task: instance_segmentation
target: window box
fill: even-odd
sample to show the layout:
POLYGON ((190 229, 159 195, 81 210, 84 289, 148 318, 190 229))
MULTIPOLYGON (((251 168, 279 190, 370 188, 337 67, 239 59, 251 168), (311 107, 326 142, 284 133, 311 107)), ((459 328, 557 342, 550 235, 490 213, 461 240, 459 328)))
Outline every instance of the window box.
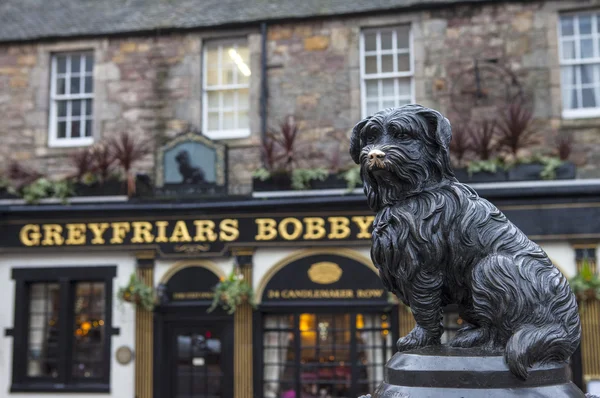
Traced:
MULTIPOLYGON (((253 190, 256 192, 288 191, 296 190, 292 186, 291 178, 289 174, 282 173, 278 173, 264 180, 254 177, 253 180, 253 190)), ((308 189, 311 190, 338 189, 348 189, 348 183, 344 177, 344 173, 331 173, 323 180, 311 180, 308 184, 308 189)))
MULTIPOLYGON (((78 197, 95 196, 120 196, 127 195, 127 181, 123 181, 114 179, 110 179, 104 182, 95 182, 91 184, 77 183, 74 184, 74 196, 78 197)), ((147 175, 138 175, 135 180, 136 187, 135 196, 151 196, 154 191, 151 181, 147 175)))
POLYGON ((499 170, 495 172, 476 172, 469 176, 469 174, 466 168, 459 168, 453 170, 456 177, 460 182, 467 183, 478 183, 499 182, 508 181, 508 176, 505 170, 499 170))
MULTIPOLYGON (((542 180, 541 174, 544 169, 543 165, 539 163, 532 163, 530 164, 520 164, 515 166, 507 171, 508 175, 508 180, 514 181, 542 180)), ((555 170, 556 175, 555 179, 574 179, 576 176, 576 166, 570 162, 565 162, 555 170)))

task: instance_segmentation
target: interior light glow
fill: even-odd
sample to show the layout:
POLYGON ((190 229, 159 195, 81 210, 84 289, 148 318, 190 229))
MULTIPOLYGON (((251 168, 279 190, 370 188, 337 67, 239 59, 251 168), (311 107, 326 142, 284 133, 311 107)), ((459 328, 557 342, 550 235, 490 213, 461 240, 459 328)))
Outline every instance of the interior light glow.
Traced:
POLYGON ((231 58, 235 63, 242 74, 247 77, 251 75, 251 73, 250 69, 239 54, 234 48, 230 48, 228 51, 229 55, 231 58))

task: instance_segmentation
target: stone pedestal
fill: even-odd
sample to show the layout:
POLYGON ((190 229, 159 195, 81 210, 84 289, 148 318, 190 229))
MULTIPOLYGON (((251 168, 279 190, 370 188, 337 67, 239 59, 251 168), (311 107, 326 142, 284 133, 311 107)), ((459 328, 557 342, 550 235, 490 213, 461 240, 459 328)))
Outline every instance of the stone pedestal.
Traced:
POLYGON ((514 376, 507 367, 502 356, 478 349, 460 349, 438 346, 395 354, 386 366, 384 381, 373 394, 373 398, 504 398, 514 397, 557 398, 584 398, 585 396, 570 380, 570 372, 567 364, 552 364, 536 366, 531 369, 527 380, 523 381, 514 376))

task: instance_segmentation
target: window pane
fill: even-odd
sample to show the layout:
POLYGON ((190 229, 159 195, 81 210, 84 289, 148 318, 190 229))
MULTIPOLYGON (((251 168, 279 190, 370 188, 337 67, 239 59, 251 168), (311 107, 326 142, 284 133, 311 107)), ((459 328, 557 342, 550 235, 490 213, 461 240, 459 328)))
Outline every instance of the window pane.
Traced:
POLYGON ((410 55, 408 54, 399 54, 397 55, 397 59, 398 71, 401 72, 405 72, 410 71, 410 55))
POLYGON ((591 15, 580 15, 578 19, 579 21, 579 33, 580 35, 587 34, 591 34, 592 32, 592 19, 591 15))
POLYGON ((70 80, 70 93, 72 94, 76 94, 80 93, 80 78, 76 77, 72 77, 70 80))
POLYGON ((574 88, 564 88, 562 92, 563 98, 563 105, 564 109, 575 109, 579 107, 578 104, 577 90, 574 88))
POLYGON ((81 136, 81 125, 79 120, 75 121, 74 120, 71 124, 71 138, 80 138, 81 136))
POLYGON ((248 109, 249 107, 249 90, 247 89, 241 89, 237 91, 238 95, 238 109, 248 109))
POLYGON ((66 122, 62 121, 57 123, 57 138, 66 138, 66 122))
POLYGON ((367 110, 366 108, 367 114, 368 116, 372 115, 379 111, 379 106, 377 101, 367 101, 367 110))
POLYGON ((220 92, 216 91, 211 91, 207 92, 207 105, 209 109, 219 109, 219 100, 220 92))
POLYGON ((93 134, 92 120, 89 120, 89 119, 85 121, 85 136, 87 137, 91 137, 93 134))
POLYGON ((58 377, 58 357, 59 353, 58 340, 58 325, 60 309, 59 306, 60 297, 58 284, 44 283, 36 283, 29 286, 29 323, 27 361, 27 375, 30 377, 50 377, 54 378, 58 377))
POLYGON ((81 113, 81 101, 77 100, 73 100, 75 101, 71 101, 71 115, 74 117, 79 117, 81 113))
POLYGON ((87 93, 93 93, 93 78, 90 76, 86 76, 85 79, 85 83, 84 92, 87 93))
POLYGON ((398 79, 399 90, 398 95, 401 96, 410 96, 411 94, 411 79, 409 78, 400 78, 402 79, 398 79))
POLYGON ((232 66, 227 67, 221 70, 221 80, 220 84, 223 85, 227 85, 234 84, 234 70, 232 66))
POLYGON ((103 283, 80 282, 75 284, 75 300, 73 308, 74 312, 73 349, 72 353, 73 357, 73 361, 72 376, 76 378, 95 378, 102 377, 104 372, 103 354, 105 341, 105 291, 103 283))
POLYGON ((70 60, 71 58, 71 74, 78 73, 81 71, 81 57, 78 55, 71 55, 70 60))
POLYGON ((394 83, 395 79, 383 79, 381 80, 382 86, 382 96, 387 97, 393 97, 395 94, 395 90, 394 83))
POLYGON ((385 32, 381 32, 381 49, 384 50, 388 50, 392 49, 392 31, 383 31, 385 32))
POLYGON ((57 104, 57 116, 60 117, 66 117, 67 109, 67 105, 66 107, 67 101, 57 101, 56 106, 57 104))
POLYGON ((234 108, 235 104, 235 100, 234 98, 235 94, 234 90, 227 90, 222 92, 223 104, 223 108, 230 108, 228 109, 234 108))
POLYGON ((88 115, 92 115, 93 107, 93 100, 91 99, 87 99, 86 101, 85 99, 86 105, 86 110, 85 114, 88 115))
POLYGON ((593 40, 591 39, 582 39, 580 43, 580 49, 581 53, 580 57, 583 58, 590 58, 594 56, 593 51, 593 40))
POLYGON ((219 130, 219 113, 217 112, 209 112, 208 115, 208 129, 212 131, 219 130))
POLYGON ((408 49, 409 47, 409 39, 410 27, 408 25, 397 28, 397 47, 400 49, 408 49))
POLYGON ((395 107, 395 101, 393 100, 384 100, 382 103, 382 107, 383 109, 388 108, 395 107))
POLYGON ((62 74, 66 73, 66 56, 64 55, 58 55, 56 56, 57 64, 57 72, 62 74))
POLYGON ((365 73, 368 74, 376 74, 377 72, 377 57, 375 56, 369 56, 365 57, 365 73))
POLYGON ((365 51, 375 51, 377 50, 376 45, 376 34, 377 33, 374 32, 370 33, 366 33, 364 36, 365 47, 365 51))
POLYGON ((92 72, 93 70, 93 68, 94 58, 92 54, 87 54, 85 57, 85 71, 88 72, 92 72))
POLYGON ((219 84, 218 77, 218 69, 208 69, 207 72, 207 85, 212 86, 217 85, 219 84))
POLYGON ((248 110, 243 110, 238 113, 238 126, 236 126, 240 129, 245 129, 249 128, 248 110))
POLYGON ((378 80, 368 80, 365 82, 366 90, 366 94, 367 98, 377 98, 379 97, 378 84, 378 80))
POLYGON ((226 130, 235 129, 235 125, 234 112, 224 112, 223 115, 223 130, 226 130))
POLYGON ((217 69, 219 64, 218 49, 219 48, 208 48, 206 52, 206 60, 207 68, 217 69))
POLYGON ((56 94, 61 95, 65 94, 65 79, 63 78, 59 78, 57 79, 56 90, 56 94))
POLYGON ((571 40, 564 40, 562 43, 562 58, 565 59, 571 59, 575 58, 575 42, 571 40))
POLYGON ((394 72, 393 59, 393 55, 382 55, 381 60, 382 73, 387 73, 394 72))
POLYGON ((596 103, 594 89, 592 88, 586 88, 582 89, 582 106, 583 108, 596 107, 596 103))
POLYGON ((575 67, 573 66, 563 66, 561 70, 562 79, 562 83, 565 85, 575 85, 576 83, 575 67))
POLYGON ((562 16, 560 20, 561 28, 561 34, 563 37, 566 36, 570 36, 574 35, 574 30, 573 17, 571 16, 562 16))

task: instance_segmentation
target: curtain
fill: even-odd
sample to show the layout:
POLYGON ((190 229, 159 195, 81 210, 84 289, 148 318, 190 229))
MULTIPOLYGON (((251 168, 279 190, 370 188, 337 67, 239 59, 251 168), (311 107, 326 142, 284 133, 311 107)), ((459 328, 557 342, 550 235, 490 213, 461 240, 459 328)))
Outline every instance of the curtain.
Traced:
POLYGON ((577 90, 575 86, 576 82, 575 75, 575 70, 576 66, 563 66, 561 71, 562 73, 562 79, 563 87, 562 91, 563 101, 563 109, 571 109, 578 108, 577 101, 577 90))
POLYGON ((381 314, 364 314, 364 330, 361 335, 363 341, 365 345, 365 354, 367 361, 366 367, 370 389, 374 390, 383 381, 384 369, 384 364, 392 357, 392 343, 391 332, 389 328, 383 330, 380 319, 381 314), (383 335, 386 330, 387 334, 383 335))
MULTIPOLYGON (((266 380, 264 386, 264 398, 279 398, 280 381, 283 375, 285 368, 285 363, 287 356, 287 351, 290 341, 289 331, 264 331, 264 351, 263 355, 264 361, 264 379, 266 380)), ((266 316, 264 325, 265 329, 285 329, 289 328, 289 324, 287 316, 266 316)))

